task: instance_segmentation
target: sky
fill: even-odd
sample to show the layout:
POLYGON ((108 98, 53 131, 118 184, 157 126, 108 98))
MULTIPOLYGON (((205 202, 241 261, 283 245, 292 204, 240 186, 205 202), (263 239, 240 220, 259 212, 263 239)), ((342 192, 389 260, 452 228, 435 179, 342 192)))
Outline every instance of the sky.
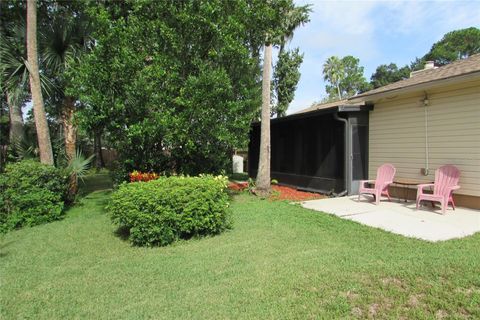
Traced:
POLYGON ((337 1, 312 0, 295 0, 298 5, 313 4, 309 23, 297 29, 289 46, 291 48, 299 47, 304 56, 304 61, 301 67, 301 78, 295 96, 288 111, 290 113, 309 107, 313 102, 320 101, 325 95, 325 85, 322 75, 322 65, 328 57, 335 55, 340 57, 352 55, 360 59, 360 63, 365 69, 365 76, 368 81, 378 65, 393 62, 400 67, 408 64, 417 57, 421 57, 430 50, 432 44, 440 40, 446 32, 474 26, 480 28, 480 0, 468 1, 337 1))

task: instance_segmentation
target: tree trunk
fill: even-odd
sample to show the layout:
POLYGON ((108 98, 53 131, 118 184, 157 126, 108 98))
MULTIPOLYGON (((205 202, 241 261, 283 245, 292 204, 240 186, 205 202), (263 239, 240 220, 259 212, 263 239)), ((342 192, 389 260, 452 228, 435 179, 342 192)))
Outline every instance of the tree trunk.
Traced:
MULTIPOLYGON (((73 122, 73 119, 75 111, 75 99, 70 96, 65 96, 63 102, 61 116, 65 148, 65 153, 68 163, 72 162, 76 155, 76 135, 77 129, 73 122)), ((70 177, 68 195, 69 199, 73 202, 78 191, 78 179, 75 173, 72 173, 70 177)))
POLYGON ((69 162, 75 157, 76 149, 76 137, 77 129, 73 122, 73 119, 75 111, 75 98, 68 96, 66 96, 63 101, 62 118, 63 133, 64 137, 65 147, 65 153, 67 158, 69 162))
POLYGON ((260 146, 259 163, 256 181, 256 190, 261 195, 269 195, 271 186, 270 171, 270 158, 271 154, 270 143, 270 92, 271 63, 272 55, 272 46, 269 44, 264 46, 264 61, 263 68, 262 91, 262 100, 261 123, 261 137, 260 146))
POLYGON ((54 164, 52 147, 50 137, 48 125, 41 89, 38 65, 37 38, 37 29, 36 0, 27 0, 27 51, 29 71, 30 86, 33 104, 33 110, 37 134, 40 156, 40 161, 45 164, 53 165, 54 164))
POLYGON ((101 169, 101 168, 105 167, 105 165, 102 153, 101 133, 101 131, 99 130, 94 132, 94 146, 95 162, 95 166, 97 170, 101 169))
POLYGON ((7 102, 9 110, 10 129, 9 130, 9 140, 10 144, 14 144, 16 142, 22 141, 25 137, 23 120, 21 108, 20 104, 8 93, 6 93, 7 102))
MULTIPOLYGON (((0 173, 3 172, 4 166, 6 162, 6 157, 8 145, 8 142, 2 139, 0 139, 0 173)), ((3 107, 0 105, 0 118, 2 118, 4 114, 5 111, 3 107)), ((2 127, 2 123, 0 123, 0 133, 4 131, 4 128, 2 127)), ((2 103, 4 102, 0 102, 0 104, 2 103)))

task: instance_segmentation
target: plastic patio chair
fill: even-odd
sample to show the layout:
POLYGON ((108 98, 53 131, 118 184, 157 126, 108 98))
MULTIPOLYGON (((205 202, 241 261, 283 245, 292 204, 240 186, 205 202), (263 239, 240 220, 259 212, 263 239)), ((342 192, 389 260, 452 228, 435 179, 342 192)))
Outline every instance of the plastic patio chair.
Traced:
POLYGON ((372 194, 375 198, 375 204, 379 204, 381 195, 388 196, 389 202, 391 199, 388 190, 388 186, 393 183, 394 176, 396 171, 395 167, 391 164, 382 164, 377 170, 377 175, 375 180, 364 180, 360 181, 360 185, 358 197, 359 201, 362 194, 372 194), (374 184, 374 188, 365 187, 366 183, 374 184))
POLYGON ((455 211, 455 206, 454 201, 452 195, 454 190, 461 188, 458 184, 460 176, 460 171, 455 166, 451 165, 446 165, 437 169, 435 173, 435 184, 422 184, 418 185, 417 193, 416 208, 418 209, 420 202, 423 200, 434 202, 440 202, 442 211, 442 214, 445 214, 447 208, 450 202, 455 211), (433 187, 433 194, 427 194, 423 192, 425 187, 433 187))

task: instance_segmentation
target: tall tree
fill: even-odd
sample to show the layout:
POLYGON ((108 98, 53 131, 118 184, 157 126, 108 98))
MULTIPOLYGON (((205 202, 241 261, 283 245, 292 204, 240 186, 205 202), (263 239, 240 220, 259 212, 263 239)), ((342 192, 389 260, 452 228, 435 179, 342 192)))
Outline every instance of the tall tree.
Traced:
POLYGON ((9 143, 8 139, 9 125, 9 118, 7 114, 8 107, 4 98, 4 95, 0 95, 1 98, 0 103, 0 173, 3 172, 4 167, 6 162, 7 147, 9 143))
POLYGON ((65 154, 69 162, 73 160, 76 154, 76 143, 77 127, 74 121, 77 99, 73 96, 67 94, 67 89, 70 84, 67 74, 73 66, 79 63, 82 55, 87 51, 90 42, 89 35, 89 23, 86 16, 76 2, 71 3, 67 2, 56 5, 48 11, 49 15, 48 23, 45 26, 44 36, 42 40, 43 48, 42 54, 46 72, 56 85, 57 93, 52 102, 58 104, 57 112, 60 116, 62 124, 65 149, 65 154))
MULTIPOLYGON (((271 146, 270 143, 270 130, 271 102, 270 98, 271 82, 271 50, 272 44, 276 44, 280 45, 280 51, 282 54, 286 43, 293 35, 295 29, 299 26, 309 21, 308 16, 310 9, 310 5, 296 7, 293 1, 281 1, 270 3, 274 18, 270 23, 275 22, 280 24, 272 28, 265 28, 266 39, 264 53, 264 58, 262 84, 261 130, 259 162, 256 180, 256 185, 257 193, 264 195, 269 194, 271 186, 270 171, 271 146)), ((281 102, 285 104, 286 100, 281 102)), ((286 97, 282 95, 282 98, 286 97)))
POLYGON ((297 48, 290 51, 285 51, 285 46, 293 37, 295 31, 299 26, 303 25, 309 21, 309 13, 312 11, 310 5, 300 6, 297 7, 292 4, 282 9, 283 15, 283 33, 279 38, 279 48, 278 59, 274 69, 273 80, 273 84, 274 94, 276 98, 276 102, 272 106, 271 114, 280 117, 285 116, 290 103, 293 100, 295 91, 300 77, 300 67, 303 60, 303 55, 299 53, 299 49, 297 48))
POLYGON ((2 94, 5 95, 8 106, 9 118, 10 125, 9 136, 10 145, 24 138, 24 125, 21 109, 28 90, 28 73, 25 62, 26 58, 25 41, 25 31, 24 14, 25 10, 18 1, 14 3, 0 2, 0 44, 0 61, 1 83, 2 94))
POLYGON ((383 64, 377 67, 375 72, 372 74, 370 83, 374 89, 394 82, 409 78, 410 72, 410 68, 407 66, 400 68, 394 63, 387 64, 383 64))
MULTIPOLYGON (((336 56, 330 56, 326 61, 323 66, 323 72, 324 80, 329 82, 336 90, 337 96, 340 101, 342 98, 342 93, 340 87, 340 83, 343 79, 344 74, 343 71, 343 67, 342 60, 336 56)), ((327 91, 331 97, 332 96, 331 92, 327 91)))
POLYGON ((324 78, 327 81, 326 90, 330 98, 334 98, 335 97, 339 99, 347 98, 364 91, 368 90, 370 87, 364 76, 364 68, 359 65, 359 59, 352 56, 346 56, 341 59, 332 55, 325 63, 323 72, 324 78))
POLYGON ((270 84, 271 69, 272 49, 272 43, 266 43, 264 50, 263 75, 262 76, 262 97, 260 145, 259 158, 259 162, 256 180, 256 186, 257 192, 261 195, 266 195, 270 193, 271 183, 270 164, 271 152, 270 129, 270 118, 271 114, 270 105, 271 101, 270 96, 271 89, 270 84))
POLYGON ((293 37, 295 31, 299 26, 303 25, 309 21, 309 15, 312 9, 310 5, 296 6, 292 3, 281 11, 283 11, 283 34, 280 35, 279 44, 279 55, 283 53, 285 46, 293 37))
POLYGON ((301 75, 299 70, 300 66, 303 61, 303 55, 299 53, 299 49, 297 47, 295 50, 279 52, 279 57, 274 70, 273 79, 273 86, 276 97, 276 102, 272 107, 271 114, 280 117, 285 116, 288 108, 295 95, 295 91, 301 75))
POLYGON ((480 29, 473 27, 457 30, 446 33, 441 40, 433 44, 429 52, 428 52, 422 57, 417 57, 411 62, 410 67, 411 71, 417 71, 424 68, 426 61, 434 61, 436 66, 442 66, 448 64, 457 60, 467 58, 472 55, 480 52, 480 29))
POLYGON ((41 85, 38 64, 37 37, 37 5, 36 0, 27 0, 27 48, 28 64, 30 83, 30 87, 33 104, 33 109, 38 140, 40 159, 41 162, 46 164, 53 165, 54 164, 52 148, 46 114, 41 89, 41 85))
POLYGON ((247 145, 249 126, 260 106, 260 63, 251 49, 265 39, 260 25, 251 21, 264 19, 264 1, 235 1, 235 5, 228 1, 209 2, 195 1, 172 2, 150 0, 145 1, 111 2, 93 5, 88 11, 93 19, 95 46, 70 73, 73 85, 68 91, 82 102, 79 119, 83 127, 86 115, 94 115, 94 120, 87 124, 91 128, 105 124, 105 128, 115 139, 112 143, 119 153, 120 165, 124 171, 139 170, 196 174, 203 172, 219 172, 228 166, 234 148, 247 145))
POLYGON ((459 59, 463 59, 468 57, 473 54, 480 53, 480 29, 473 27, 457 30, 446 33, 441 40, 433 44, 429 52, 424 56, 423 60, 433 60, 437 66, 445 65, 459 59))
POLYGON ((340 84, 341 89, 342 87, 344 97, 350 97, 356 94, 369 90, 370 86, 366 79, 364 75, 364 67, 360 65, 360 60, 357 58, 350 55, 342 58, 342 62, 344 75, 340 84))

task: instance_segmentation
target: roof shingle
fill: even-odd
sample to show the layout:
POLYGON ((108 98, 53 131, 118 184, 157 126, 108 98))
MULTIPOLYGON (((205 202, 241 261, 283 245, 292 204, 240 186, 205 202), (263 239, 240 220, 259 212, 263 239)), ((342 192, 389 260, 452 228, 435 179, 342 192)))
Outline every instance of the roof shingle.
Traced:
POLYGON ((480 54, 475 54, 466 59, 456 61, 444 66, 432 69, 422 70, 411 77, 410 78, 393 83, 359 94, 349 99, 350 100, 385 92, 392 91, 409 87, 430 82, 466 75, 471 73, 480 72, 480 54))
POLYGON ((359 94, 348 99, 327 103, 319 104, 315 104, 308 108, 296 112, 291 115, 302 114, 319 110, 328 109, 343 106, 364 104, 366 100, 362 99, 362 98, 381 93, 397 90, 431 82, 441 80, 452 78, 478 72, 480 75, 480 54, 475 54, 466 59, 456 61, 447 65, 437 68, 417 71, 413 76, 407 79, 403 80, 359 94))

